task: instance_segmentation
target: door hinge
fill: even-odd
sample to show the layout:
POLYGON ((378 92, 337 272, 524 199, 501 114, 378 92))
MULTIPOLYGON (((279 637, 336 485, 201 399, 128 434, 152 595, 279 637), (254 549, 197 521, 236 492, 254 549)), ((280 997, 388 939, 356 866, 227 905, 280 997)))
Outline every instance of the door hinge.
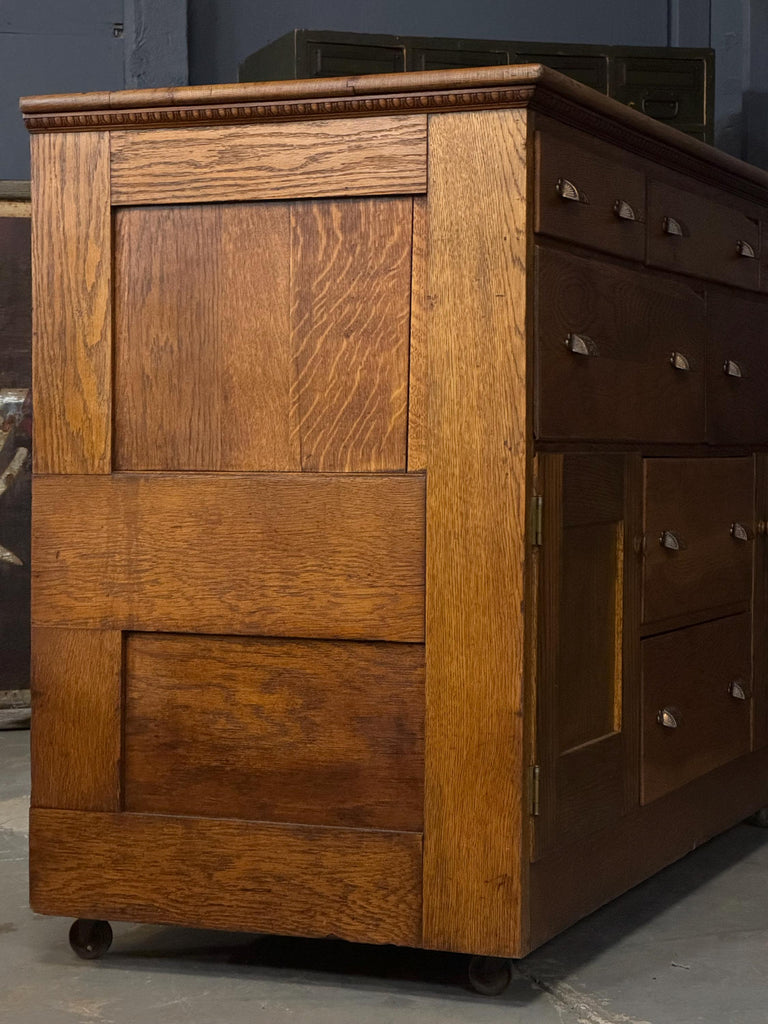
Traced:
POLYGON ((531 502, 531 536, 533 546, 541 546, 543 542, 543 497, 540 495, 533 495, 531 502))
POLYGON ((541 770, 539 765, 531 765, 529 769, 529 812, 531 816, 539 816, 540 812, 540 776, 541 770))

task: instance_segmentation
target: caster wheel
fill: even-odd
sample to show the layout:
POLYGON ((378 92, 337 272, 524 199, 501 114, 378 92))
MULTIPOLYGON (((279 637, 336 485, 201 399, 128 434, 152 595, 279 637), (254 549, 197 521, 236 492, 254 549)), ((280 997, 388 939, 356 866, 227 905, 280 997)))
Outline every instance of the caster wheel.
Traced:
POLYGON ((107 921, 100 920, 78 919, 72 925, 69 932, 69 938, 70 946, 77 956, 83 959, 97 959, 107 952, 111 945, 113 937, 111 926, 107 921))
POLYGON ((467 974, 470 987, 476 992, 482 995, 493 996, 502 994, 510 983, 512 975, 511 963, 509 959, 487 956, 472 956, 469 961, 467 974))
POLYGON ((759 809, 756 813, 746 819, 746 823, 761 828, 768 828, 768 807, 764 807, 759 809))

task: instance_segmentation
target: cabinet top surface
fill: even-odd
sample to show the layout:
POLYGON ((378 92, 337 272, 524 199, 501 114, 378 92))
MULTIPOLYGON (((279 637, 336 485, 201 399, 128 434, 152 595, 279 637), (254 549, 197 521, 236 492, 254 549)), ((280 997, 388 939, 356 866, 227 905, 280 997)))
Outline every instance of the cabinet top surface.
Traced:
POLYGON ((610 98, 540 63, 516 65, 277 82, 232 84, 23 97, 19 104, 28 128, 31 132, 167 128, 400 114, 423 114, 494 108, 531 107, 578 127, 668 162, 691 161, 728 174, 767 190, 768 174, 610 98))

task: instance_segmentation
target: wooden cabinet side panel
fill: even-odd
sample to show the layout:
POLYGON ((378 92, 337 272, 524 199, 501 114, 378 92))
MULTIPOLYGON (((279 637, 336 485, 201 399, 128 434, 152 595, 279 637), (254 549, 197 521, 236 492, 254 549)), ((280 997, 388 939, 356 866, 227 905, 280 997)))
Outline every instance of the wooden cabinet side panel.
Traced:
POLYGON ((426 328, 427 280, 427 202, 425 197, 415 196, 413 202, 413 222, 411 276, 410 344, 408 382, 408 421, 407 466, 409 472, 420 471, 427 469, 428 389, 428 356, 426 328))
POLYGON ((31 736, 32 806, 87 811, 118 811, 120 806, 122 636, 118 630, 103 631, 62 628, 36 628, 33 632, 32 661, 32 693, 34 710, 31 736))
POLYGON ((33 182, 32 187, 34 217, 32 229, 33 303, 34 335, 33 390, 35 397, 35 470, 41 473, 109 473, 111 468, 112 369, 111 308, 111 223, 109 169, 109 136, 105 133, 60 133, 32 137, 33 182))
POLYGON ((529 427, 526 391, 526 112, 510 110, 439 115, 431 118, 428 201, 428 335, 430 344, 427 509, 427 631, 424 906, 424 945, 491 955, 513 955, 520 942, 523 850, 527 850, 522 796, 524 631, 523 610, 527 480, 531 472, 524 441, 529 427))

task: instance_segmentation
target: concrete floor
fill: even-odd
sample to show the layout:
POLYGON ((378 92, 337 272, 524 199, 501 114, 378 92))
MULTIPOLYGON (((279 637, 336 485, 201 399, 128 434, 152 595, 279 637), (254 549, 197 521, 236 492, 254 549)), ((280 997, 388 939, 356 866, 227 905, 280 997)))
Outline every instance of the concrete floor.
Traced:
POLYGON ((113 948, 102 961, 85 962, 72 955, 66 938, 70 921, 33 915, 27 905, 27 830, 29 739, 27 731, 0 732, 0 1023, 5 1024, 346 1024, 692 1024, 767 1024, 768 1012, 768 831, 740 825, 577 925, 517 965, 512 985, 503 996, 489 1000, 475 995, 464 988, 461 957, 415 951, 146 926, 116 924, 113 948))

